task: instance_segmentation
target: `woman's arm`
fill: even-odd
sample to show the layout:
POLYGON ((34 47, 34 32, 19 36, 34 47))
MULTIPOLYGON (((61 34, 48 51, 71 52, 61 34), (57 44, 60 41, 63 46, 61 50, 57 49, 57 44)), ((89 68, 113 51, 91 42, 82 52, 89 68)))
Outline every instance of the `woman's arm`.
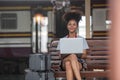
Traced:
POLYGON ((85 59, 87 56, 87 51, 85 50, 83 50, 83 54, 82 54, 81 58, 85 59))

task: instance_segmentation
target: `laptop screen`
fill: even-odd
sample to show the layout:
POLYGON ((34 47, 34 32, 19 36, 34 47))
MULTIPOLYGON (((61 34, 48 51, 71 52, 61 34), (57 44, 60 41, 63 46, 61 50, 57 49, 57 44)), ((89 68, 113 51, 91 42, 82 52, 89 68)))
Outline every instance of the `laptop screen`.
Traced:
POLYGON ((73 54, 78 53, 76 54, 81 53, 83 53, 83 38, 64 38, 60 39, 60 53, 63 54, 73 54))

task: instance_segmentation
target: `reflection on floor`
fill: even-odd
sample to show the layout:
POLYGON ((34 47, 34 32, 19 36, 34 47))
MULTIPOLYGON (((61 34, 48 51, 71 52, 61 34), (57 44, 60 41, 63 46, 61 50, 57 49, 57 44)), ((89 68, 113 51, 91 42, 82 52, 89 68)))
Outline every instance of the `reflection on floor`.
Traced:
MULTIPOLYGON (((19 75, 14 74, 16 75, 0 75, 0 80, 25 80, 25 75, 20 74, 22 75, 19 74, 19 75)), ((92 78, 94 79, 90 79, 93 80, 109 80, 105 78, 92 78)), ((81 80, 85 80, 87 79, 83 79, 81 80)), ((53 80, 54 80, 54 79, 53 78, 53 80)))

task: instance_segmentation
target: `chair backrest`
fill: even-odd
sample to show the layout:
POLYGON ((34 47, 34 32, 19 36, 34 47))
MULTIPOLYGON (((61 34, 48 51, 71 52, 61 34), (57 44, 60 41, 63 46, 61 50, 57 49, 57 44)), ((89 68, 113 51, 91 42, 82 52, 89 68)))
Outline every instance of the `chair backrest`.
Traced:
POLYGON ((60 39, 54 39, 56 40, 52 40, 50 44, 50 47, 48 48, 49 52, 51 55, 51 65, 54 70, 59 70, 60 68, 61 61, 61 57, 59 56, 59 52, 60 51, 56 50, 59 40, 60 39))
POLYGON ((109 64, 108 63, 109 58, 108 49, 108 40, 106 39, 87 39, 87 42, 89 46, 89 50, 87 50, 87 55, 88 53, 87 58, 86 60, 88 64, 88 69, 107 69, 109 64))

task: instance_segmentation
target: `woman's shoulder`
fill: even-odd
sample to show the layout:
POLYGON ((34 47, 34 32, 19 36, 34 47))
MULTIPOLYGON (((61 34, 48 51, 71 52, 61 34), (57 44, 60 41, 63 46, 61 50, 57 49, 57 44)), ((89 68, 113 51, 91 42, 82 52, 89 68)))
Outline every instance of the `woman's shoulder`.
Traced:
MULTIPOLYGON (((86 39, 83 37, 78 35, 77 38, 81 38, 86 39)), ((67 35, 61 38, 59 39, 66 38, 67 38, 67 35)))
POLYGON ((78 35, 77 38, 85 38, 83 37, 78 35))
POLYGON ((85 38, 81 36, 77 36, 77 38, 82 38, 84 42, 85 40, 86 42, 86 38, 85 38))

